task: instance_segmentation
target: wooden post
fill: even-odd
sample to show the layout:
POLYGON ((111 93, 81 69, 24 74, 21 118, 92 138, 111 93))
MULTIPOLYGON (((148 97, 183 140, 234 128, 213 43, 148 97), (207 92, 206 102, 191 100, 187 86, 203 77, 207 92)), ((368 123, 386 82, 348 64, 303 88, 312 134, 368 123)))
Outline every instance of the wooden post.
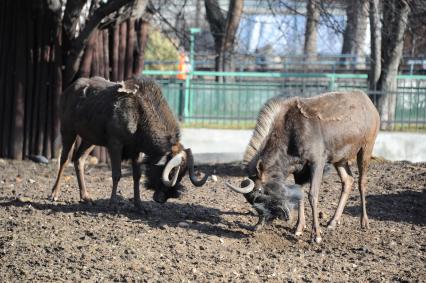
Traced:
POLYGON ((26 40, 27 36, 26 32, 25 21, 19 20, 18 19, 26 18, 26 9, 18 9, 23 6, 22 0, 16 0, 18 6, 16 20, 16 34, 20 34, 17 37, 16 47, 14 51, 15 53, 15 59, 14 91, 10 93, 14 95, 13 100, 13 105, 11 129, 10 141, 11 153, 10 151, 11 158, 15 159, 22 160, 23 156, 24 129, 25 101, 26 70, 26 59, 25 57, 27 44, 26 40))
POLYGON ((7 0, 5 1, 0 1, 0 4, 3 12, 1 16, 2 28, 1 33, 5 39, 0 45, 0 93, 1 91, 0 100, 0 157, 7 157, 7 152, 6 143, 3 141, 6 136, 5 132, 5 128, 4 117, 5 119, 6 98, 7 94, 6 89, 6 83, 8 79, 9 74, 7 62, 9 55, 9 51, 13 49, 11 49, 12 41, 11 41, 13 33, 10 32, 11 26, 11 21, 13 18, 11 5, 12 1, 7 0))
POLYGON ((16 43, 17 37, 15 36, 17 31, 16 26, 17 18, 17 2, 13 1, 9 10, 10 19, 9 20, 10 25, 8 30, 10 35, 9 39, 10 43, 9 48, 6 52, 5 65, 6 66, 5 73, 5 81, 3 81, 4 86, 4 90, 3 94, 5 97, 4 102, 3 113, 3 117, 2 121, 3 125, 2 134, 3 132, 2 141, 2 156, 7 157, 11 157, 11 146, 10 142, 11 128, 11 118, 12 114, 11 107, 13 101, 12 97, 14 92, 13 87, 13 81, 12 76, 15 71, 14 65, 15 61, 14 52, 16 52, 16 43))
MULTIPOLYGON (((124 80, 124 67, 126 54, 126 50, 127 30, 127 24, 125 21, 120 24, 120 36, 119 40, 118 69, 118 76, 117 80, 120 81, 124 80)), ((115 43, 113 44, 118 44, 116 43, 115 43)))
POLYGON ((112 40, 110 43, 111 48, 109 49, 112 50, 112 77, 111 77, 113 81, 117 81, 118 79, 118 62, 119 50, 118 46, 119 38, 119 29, 120 25, 116 24, 113 29, 112 40))
POLYGON ((126 79, 131 78, 131 77, 133 73, 133 52, 135 44, 135 24, 134 19, 131 18, 127 20, 127 40, 126 53, 125 64, 124 68, 125 68, 124 78, 126 79))
POLYGON ((135 48, 136 50, 135 61, 133 73, 135 76, 139 76, 142 72, 144 68, 144 55, 147 41, 148 37, 149 26, 149 22, 148 22, 141 19, 138 21, 136 33, 137 33, 137 44, 135 48))

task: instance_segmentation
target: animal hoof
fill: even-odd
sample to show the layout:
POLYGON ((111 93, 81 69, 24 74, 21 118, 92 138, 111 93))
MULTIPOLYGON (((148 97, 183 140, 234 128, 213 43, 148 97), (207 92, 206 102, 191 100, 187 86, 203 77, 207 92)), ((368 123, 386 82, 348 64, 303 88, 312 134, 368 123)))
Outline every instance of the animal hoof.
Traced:
POLYGON ((368 218, 364 217, 366 218, 362 218, 361 221, 361 228, 365 230, 369 229, 369 223, 368 218))
POLYGON ((322 239, 322 237, 315 237, 313 240, 313 242, 318 244, 321 243, 322 239))
POLYGON ((79 201, 82 203, 90 204, 94 205, 94 201, 89 197, 84 197, 86 198, 83 198, 79 201))
POLYGON ((301 231, 296 231, 295 234, 296 237, 302 236, 303 232, 301 231))
POLYGON ((57 197, 52 194, 53 195, 50 195, 48 199, 53 202, 56 202, 58 199, 58 197, 57 197))

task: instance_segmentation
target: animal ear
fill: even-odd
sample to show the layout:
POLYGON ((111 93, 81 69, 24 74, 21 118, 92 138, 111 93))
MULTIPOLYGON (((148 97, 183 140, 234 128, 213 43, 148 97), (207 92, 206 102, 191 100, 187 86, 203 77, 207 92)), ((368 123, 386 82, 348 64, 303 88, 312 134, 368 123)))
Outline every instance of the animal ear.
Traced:
POLYGON ((260 158, 257 162, 256 167, 258 177, 261 178, 262 175, 264 170, 264 165, 262 160, 260 158))

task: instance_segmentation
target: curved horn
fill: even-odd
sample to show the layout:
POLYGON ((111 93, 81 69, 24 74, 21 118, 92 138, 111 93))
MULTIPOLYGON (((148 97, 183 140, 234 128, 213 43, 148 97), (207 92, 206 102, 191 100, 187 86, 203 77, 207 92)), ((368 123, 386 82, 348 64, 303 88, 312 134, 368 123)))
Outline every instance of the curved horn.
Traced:
POLYGON ((180 169, 180 165, 182 161, 184 153, 185 152, 180 152, 169 161, 166 165, 163 171, 162 176, 162 181, 165 186, 169 187, 173 187, 176 183, 180 169), (169 178, 169 175, 171 171, 174 167, 178 167, 171 181, 169 178))
POLYGON ((189 174, 190 179, 193 185, 197 186, 198 187, 203 186, 206 182, 208 178, 208 174, 205 174, 203 178, 201 180, 197 180, 195 175, 194 172, 195 171, 194 166, 194 161, 191 149, 189 148, 185 151, 187 151, 188 162, 189 174))
POLYGON ((242 194, 246 194, 251 192, 254 188, 254 183, 251 179, 247 179, 242 182, 247 181, 249 181, 249 184, 247 186, 243 187, 238 187, 231 184, 227 182, 226 181, 226 186, 234 191, 242 194))

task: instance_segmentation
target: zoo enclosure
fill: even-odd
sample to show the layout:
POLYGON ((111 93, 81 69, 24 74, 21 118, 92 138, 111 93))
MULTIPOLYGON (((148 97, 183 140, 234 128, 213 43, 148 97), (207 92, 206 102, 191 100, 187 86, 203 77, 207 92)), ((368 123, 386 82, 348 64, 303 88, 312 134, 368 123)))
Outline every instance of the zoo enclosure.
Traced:
POLYGON ((395 102, 392 106, 396 116, 391 120, 382 120, 382 123, 387 123, 394 130, 401 130, 422 131, 426 130, 426 76, 420 75, 398 75, 398 88, 396 93, 368 92, 368 75, 362 74, 286 73, 262 72, 222 72, 194 71, 190 73, 185 81, 175 79, 177 71, 167 71, 145 70, 143 76, 154 76, 161 85, 166 98, 173 111, 185 127, 234 128, 250 128, 254 127, 258 113, 263 104, 270 98, 279 95, 291 97, 296 96, 308 97, 329 91, 360 89, 368 93, 374 102, 383 95, 394 95, 395 102), (217 82, 215 77, 222 77, 225 82, 217 82))

